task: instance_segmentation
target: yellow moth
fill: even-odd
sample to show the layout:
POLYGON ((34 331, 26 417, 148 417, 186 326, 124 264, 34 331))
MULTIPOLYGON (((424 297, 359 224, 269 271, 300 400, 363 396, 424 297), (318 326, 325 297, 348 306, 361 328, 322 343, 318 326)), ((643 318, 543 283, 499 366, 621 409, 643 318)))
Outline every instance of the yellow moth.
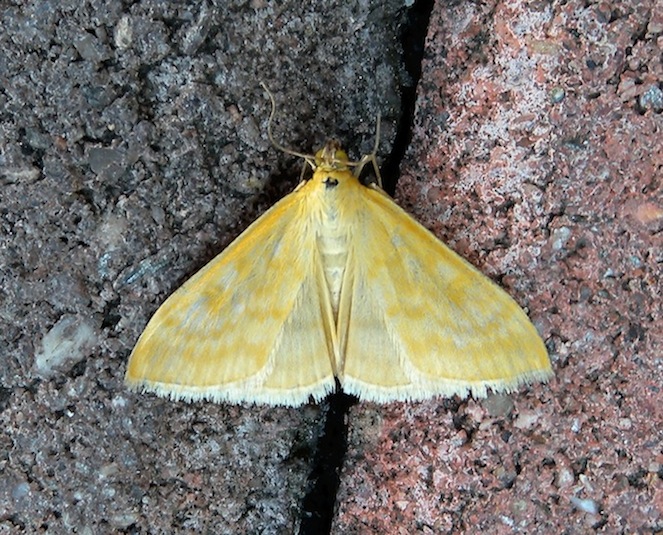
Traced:
POLYGON ((546 349, 534 326, 512 298, 408 215, 377 184, 364 185, 357 179, 365 162, 375 161, 375 153, 353 163, 335 142, 330 142, 314 156, 302 155, 313 169, 313 175, 248 227, 235 241, 168 298, 151 319, 131 355, 125 379, 128 386, 183 400, 207 399, 217 402, 248 402, 296 406, 336 390, 336 378, 344 391, 367 401, 423 400, 437 395, 486 396, 488 390, 510 392, 523 383, 548 380, 552 373, 546 349))

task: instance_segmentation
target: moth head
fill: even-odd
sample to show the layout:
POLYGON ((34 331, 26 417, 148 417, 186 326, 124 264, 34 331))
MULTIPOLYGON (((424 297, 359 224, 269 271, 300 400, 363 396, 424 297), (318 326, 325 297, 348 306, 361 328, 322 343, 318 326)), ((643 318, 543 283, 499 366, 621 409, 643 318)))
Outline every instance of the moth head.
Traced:
POLYGON ((346 152, 342 149, 340 143, 336 140, 332 139, 326 142, 324 147, 316 152, 315 157, 315 167, 327 168, 337 170, 344 170, 348 168, 349 160, 346 152))

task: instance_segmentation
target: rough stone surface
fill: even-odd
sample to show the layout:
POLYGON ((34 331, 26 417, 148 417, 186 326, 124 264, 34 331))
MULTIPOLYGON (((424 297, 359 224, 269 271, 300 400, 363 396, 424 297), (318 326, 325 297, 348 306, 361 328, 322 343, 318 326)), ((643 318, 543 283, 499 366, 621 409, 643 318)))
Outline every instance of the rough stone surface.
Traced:
POLYGON ((415 131, 396 196, 401 203, 455 249, 507 289, 528 311, 547 343, 557 376, 548 384, 524 388, 519 395, 492 397, 484 401, 450 400, 382 407, 359 403, 351 412, 348 459, 342 473, 335 533, 657 533, 663 531, 663 318, 661 312, 663 244, 663 122, 659 94, 663 83, 661 3, 657 2, 572 2, 561 3, 505 1, 437 3, 432 16, 418 101, 415 131))
POLYGON ((342 137, 355 155, 371 146, 377 108, 386 116, 385 140, 398 107, 398 3, 360 2, 345 4, 282 2, 39 1, 1 3, 0 12, 0 364, 0 533, 292 533, 296 528, 325 408, 278 409, 176 403, 126 392, 122 380, 128 354, 148 319, 163 299, 232 240, 253 219, 296 184, 301 163, 272 149, 265 134, 270 104, 258 81, 266 82, 280 105, 274 133, 282 144, 310 152, 330 134, 342 137))
MULTIPOLYGON (((126 359, 142 328, 164 298, 233 239, 246 225, 296 183, 300 163, 271 149, 266 137, 268 103, 258 82, 264 79, 280 103, 275 137, 294 149, 311 151, 331 133, 342 138, 354 157, 370 150, 376 110, 382 110, 384 139, 392 139, 398 109, 398 13, 403 3, 197 2, 43 1, 3 3, 0 9, 0 489, 0 533, 294 533, 326 406, 288 409, 185 404, 128 393, 121 384, 126 359)), ((527 309, 548 344, 556 372, 552 383, 481 401, 440 400, 418 404, 356 405, 349 415, 349 449, 342 476, 334 533, 579 533, 653 533, 663 530, 661 262, 663 218, 662 171, 663 8, 656 1, 590 2, 440 2, 433 12, 413 139, 397 194, 398 200, 433 231, 507 289, 527 309)))

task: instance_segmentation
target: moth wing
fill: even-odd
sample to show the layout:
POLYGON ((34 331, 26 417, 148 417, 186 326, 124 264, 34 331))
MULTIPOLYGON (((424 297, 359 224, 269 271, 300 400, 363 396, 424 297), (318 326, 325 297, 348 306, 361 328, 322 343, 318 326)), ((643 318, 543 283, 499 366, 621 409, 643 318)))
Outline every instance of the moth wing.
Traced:
POLYGON ((332 310, 311 222, 307 220, 303 188, 299 188, 275 205, 249 227, 225 250, 210 262, 167 299, 150 320, 130 357, 125 380, 130 387, 147 390, 176 399, 207 399, 218 402, 259 402, 278 405, 300 405, 311 397, 319 400, 336 387, 332 365, 335 348, 332 310))
POLYGON ((489 388, 496 392, 513 390, 523 383, 548 379, 552 373, 546 349, 536 330, 524 312, 509 295, 441 242, 380 190, 364 188, 365 206, 358 213, 357 231, 350 241, 348 266, 340 300, 338 327, 340 350, 344 358, 340 380, 344 390, 363 399, 382 402, 455 395, 485 397, 489 388))

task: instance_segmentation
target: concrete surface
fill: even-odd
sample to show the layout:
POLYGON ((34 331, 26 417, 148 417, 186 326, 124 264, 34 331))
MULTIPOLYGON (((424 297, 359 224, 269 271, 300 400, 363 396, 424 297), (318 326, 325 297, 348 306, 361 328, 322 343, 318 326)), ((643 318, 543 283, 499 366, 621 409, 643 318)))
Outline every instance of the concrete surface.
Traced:
POLYGON ((362 2, 349 5, 255 2, 43 2, 4 3, 0 8, 0 235, 0 533, 293 533, 304 513, 301 509, 325 416, 325 406, 284 409, 175 403, 127 392, 122 382, 126 360, 148 318, 171 292, 222 249, 258 215, 296 185, 302 163, 271 148, 266 135, 269 102, 258 82, 265 80, 280 104, 274 133, 284 145, 311 152, 333 133, 344 139, 356 155, 371 148, 378 106, 386 117, 385 144, 389 138, 389 117, 398 111, 396 59, 400 57, 395 29, 400 5, 362 2))
POLYGON ((349 447, 342 477, 334 533, 658 533, 663 531, 663 318, 661 313, 663 242, 663 116, 662 15, 661 2, 490 2, 437 3, 431 16, 413 137, 395 197, 425 224, 487 274, 500 282, 528 311, 546 341, 557 376, 548 384, 523 389, 519 395, 492 397, 483 402, 450 400, 382 407, 359 404, 349 412, 349 447))
MULTIPOLYGON (((375 112, 382 110, 385 154, 395 134, 402 74, 398 33, 403 3, 275 3, 51 2, 46 0, 0 6, 0 469, 0 533, 295 533, 305 512, 302 506, 327 411, 326 404, 287 409, 177 403, 127 392, 121 383, 127 356, 150 315, 167 296, 296 183, 301 163, 272 149, 265 136, 269 105, 258 82, 263 79, 276 95, 280 114, 274 130, 283 145, 311 151, 332 133, 342 139, 354 157, 371 149, 375 112)), ((507 289, 529 312, 548 345, 556 374, 551 383, 482 401, 450 399, 413 404, 355 405, 348 414, 349 436, 332 533, 655 533, 663 530, 663 459, 661 283, 663 72, 660 53, 663 37, 660 1, 584 2, 438 2, 428 32, 413 138, 402 169, 396 199, 440 237, 507 289)))

